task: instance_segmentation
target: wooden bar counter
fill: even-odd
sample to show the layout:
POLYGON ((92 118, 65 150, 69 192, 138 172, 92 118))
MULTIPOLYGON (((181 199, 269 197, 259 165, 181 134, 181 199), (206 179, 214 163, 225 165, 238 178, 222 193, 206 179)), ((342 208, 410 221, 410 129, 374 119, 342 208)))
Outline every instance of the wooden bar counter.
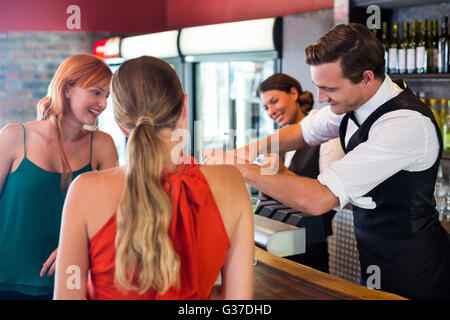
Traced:
POLYGON ((271 254, 264 250, 255 246, 255 258, 257 262, 255 269, 254 299, 259 300, 403 300, 406 299, 400 296, 379 290, 372 290, 360 285, 337 277, 271 254))

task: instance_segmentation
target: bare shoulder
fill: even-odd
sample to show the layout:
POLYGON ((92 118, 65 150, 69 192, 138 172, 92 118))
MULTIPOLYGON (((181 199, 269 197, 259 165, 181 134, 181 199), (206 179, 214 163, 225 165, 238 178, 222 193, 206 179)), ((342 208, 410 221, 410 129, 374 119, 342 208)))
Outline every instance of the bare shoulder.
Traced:
POLYGON ((111 192, 117 184, 123 181, 124 175, 124 169, 119 167, 114 167, 114 168, 98 171, 92 171, 84 173, 80 175, 71 183, 69 191, 72 189, 74 190, 71 192, 82 193, 85 200, 91 200, 94 202, 98 200, 105 195, 111 194, 111 192))
POLYGON ((23 151, 24 136, 23 127, 19 124, 8 124, 0 130, 0 150, 2 150, 2 155, 5 156, 5 155, 10 157, 14 155, 19 149, 23 151))
POLYGON ((114 141, 108 133, 98 130, 93 132, 92 150, 93 154, 93 158, 95 169, 101 170, 110 168, 116 166, 118 161, 118 157, 117 152, 114 141))
POLYGON ((67 196, 73 198, 72 200, 79 201, 81 206, 91 215, 100 214, 111 207, 114 208, 116 204, 119 200, 122 192, 125 174, 124 169, 120 167, 114 167, 114 168, 98 171, 93 171, 84 173, 78 176, 71 184, 68 191, 67 196))
POLYGON ((201 171, 205 176, 212 189, 228 189, 231 187, 239 185, 244 185, 244 181, 242 176, 239 170, 235 167, 231 165, 202 165, 200 168, 201 171))
POLYGON ((99 230, 115 211, 120 200, 124 183, 124 172, 123 168, 116 167, 107 170, 87 172, 77 177, 71 184, 68 191, 65 204, 67 210, 66 214, 73 215, 85 222, 89 238, 99 230))
POLYGON ((218 206, 221 211, 228 211, 239 212, 243 205, 244 207, 249 199, 249 195, 243 178, 239 170, 235 167, 231 165, 207 165, 205 166, 201 166, 200 169, 208 182, 214 197, 218 206))
POLYGON ((93 147, 97 150, 102 150, 102 151, 114 149, 115 152, 115 146, 113 138, 107 133, 102 131, 96 130, 97 131, 93 131, 93 139, 92 144, 93 142, 93 147))
POLYGON ((98 141, 101 142, 106 142, 113 143, 113 140, 111 136, 107 133, 103 131, 97 130, 95 131, 93 131, 94 136, 93 139, 98 141))
POLYGON ((240 172, 236 167, 229 165, 209 165, 205 166, 201 166, 200 169, 208 182, 212 193, 223 220, 229 239, 231 239, 238 223, 247 213, 251 213, 251 201, 243 178, 240 172))

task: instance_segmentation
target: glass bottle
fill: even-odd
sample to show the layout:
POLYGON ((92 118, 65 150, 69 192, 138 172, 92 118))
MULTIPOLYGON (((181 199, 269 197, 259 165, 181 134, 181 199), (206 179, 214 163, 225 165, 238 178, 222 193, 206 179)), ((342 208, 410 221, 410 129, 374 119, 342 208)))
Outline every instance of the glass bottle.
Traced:
POLYGON ((444 127, 446 124, 447 117, 448 113, 447 106, 447 100, 443 98, 440 101, 440 117, 442 132, 441 131, 443 138, 444 136, 444 127))
POLYGON ((421 91, 419 91, 418 96, 423 103, 428 106, 428 105, 426 101, 426 97, 425 92, 421 91))
POLYGON ((416 30, 416 34, 417 38, 416 45, 416 72, 419 73, 424 73, 425 71, 424 62, 426 61, 425 50, 425 30, 427 22, 427 20, 423 19, 422 23, 418 22, 417 21, 416 30))
POLYGON ((398 52, 398 61, 399 73, 402 74, 406 73, 406 51, 408 47, 409 43, 409 24, 406 20, 403 23, 403 35, 398 52))
POLYGON ((445 73, 449 72, 448 66, 449 64, 449 47, 448 24, 448 17, 445 17, 441 27, 441 34, 438 40, 438 72, 441 73, 445 73))
POLYGON ((442 133, 442 127, 440 117, 440 110, 436 99, 432 98, 429 99, 430 108, 440 129, 442 133))
POLYGON ((432 51, 433 47, 432 46, 431 25, 431 21, 424 19, 423 23, 424 25, 424 40, 425 44, 424 59, 424 73, 431 73, 432 57, 432 51))
POLYGON ((387 33, 388 35, 388 27, 387 22, 383 22, 382 25, 382 42, 384 47, 384 51, 385 69, 385 73, 388 73, 389 71, 389 43, 387 33))
POLYGON ((444 131, 443 136, 443 145, 444 149, 446 152, 450 151, 450 98, 447 102, 447 115, 445 124, 443 130, 444 131))
POLYGON ((416 52, 416 24, 417 24, 416 20, 413 20, 411 24, 410 40, 407 49, 406 48, 407 53, 407 57, 406 61, 407 65, 407 72, 408 74, 415 73, 416 71, 415 64, 416 66, 415 50, 416 52))
POLYGON ((393 25, 391 41, 390 40, 389 55, 389 73, 392 74, 396 74, 399 72, 398 57, 398 53, 400 45, 399 35, 398 24, 396 21, 393 25))
POLYGON ((438 50, 438 33, 437 29, 438 21, 436 20, 432 20, 431 25, 431 41, 430 39, 431 47, 430 70, 431 73, 437 73, 438 50))

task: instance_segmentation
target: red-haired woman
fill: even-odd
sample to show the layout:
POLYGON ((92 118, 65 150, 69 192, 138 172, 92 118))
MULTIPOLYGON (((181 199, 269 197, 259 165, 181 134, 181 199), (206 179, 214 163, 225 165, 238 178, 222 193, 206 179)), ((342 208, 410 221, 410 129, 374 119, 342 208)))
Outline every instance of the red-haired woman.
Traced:
MULTIPOLYGON (((112 138, 104 132, 86 130, 84 126, 94 126, 98 117, 105 108, 112 74, 107 65, 96 56, 79 54, 65 59, 58 68, 49 86, 47 96, 40 100, 37 106, 37 120, 19 124, 8 124, 0 132, 0 299, 51 299, 53 291, 53 267, 47 276, 41 276, 41 267, 58 245, 61 215, 66 192, 71 181, 84 172, 109 168, 117 164, 117 153, 112 138)), ((50 264, 53 259, 54 254, 49 259, 50 264)))

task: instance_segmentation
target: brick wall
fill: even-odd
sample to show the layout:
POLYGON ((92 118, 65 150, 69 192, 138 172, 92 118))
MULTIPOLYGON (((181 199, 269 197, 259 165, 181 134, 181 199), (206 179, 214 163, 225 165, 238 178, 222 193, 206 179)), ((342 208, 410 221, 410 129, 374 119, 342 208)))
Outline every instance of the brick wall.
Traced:
POLYGON ((36 105, 39 100, 46 95, 48 86, 53 75, 59 65, 66 57, 78 53, 92 53, 92 48, 95 41, 111 37, 111 33, 59 32, 9 32, 0 34, 0 128, 11 122, 25 122, 36 118, 36 105))

